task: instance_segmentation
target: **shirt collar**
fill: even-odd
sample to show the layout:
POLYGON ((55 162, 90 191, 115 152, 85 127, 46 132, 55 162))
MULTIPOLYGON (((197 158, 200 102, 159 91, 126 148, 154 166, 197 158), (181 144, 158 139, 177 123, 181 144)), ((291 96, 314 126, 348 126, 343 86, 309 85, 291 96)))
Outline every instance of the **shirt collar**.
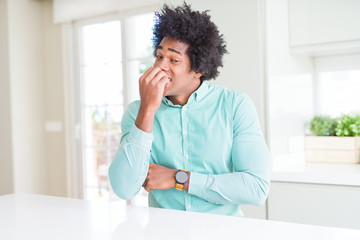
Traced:
MULTIPOLYGON (((204 80, 199 87, 195 92, 191 94, 189 98, 188 103, 194 98, 195 98, 196 102, 199 102, 206 94, 208 89, 208 85, 204 80)), ((173 106, 178 106, 176 105, 175 105, 168 99, 164 96, 162 100, 166 105, 173 106)))
POLYGON ((205 96, 208 89, 208 84, 204 81, 203 81, 198 89, 194 92, 195 96, 195 100, 198 102, 205 96))
POLYGON ((175 105, 168 99, 164 96, 162 100, 164 104, 168 105, 169 106, 177 106, 175 105))

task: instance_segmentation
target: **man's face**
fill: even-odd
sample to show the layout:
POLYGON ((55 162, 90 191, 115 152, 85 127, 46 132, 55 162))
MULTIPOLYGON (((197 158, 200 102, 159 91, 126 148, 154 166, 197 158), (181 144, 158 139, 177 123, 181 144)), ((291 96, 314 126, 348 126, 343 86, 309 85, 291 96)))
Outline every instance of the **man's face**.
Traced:
POLYGON ((201 74, 190 71, 190 61, 189 57, 186 53, 189 46, 188 44, 181 42, 177 40, 165 37, 161 42, 158 47, 156 51, 156 59, 153 67, 159 67, 168 75, 171 80, 165 87, 164 96, 182 96, 192 92, 196 90, 200 83, 200 78, 201 74))

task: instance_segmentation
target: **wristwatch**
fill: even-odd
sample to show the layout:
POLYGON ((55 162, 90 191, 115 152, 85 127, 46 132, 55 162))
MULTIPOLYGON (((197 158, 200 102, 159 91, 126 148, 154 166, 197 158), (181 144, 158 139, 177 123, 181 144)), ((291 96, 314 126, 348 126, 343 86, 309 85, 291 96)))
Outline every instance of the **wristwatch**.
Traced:
POLYGON ((186 170, 180 169, 175 175, 176 184, 175 186, 176 190, 182 191, 184 187, 184 185, 188 180, 188 171, 186 170))

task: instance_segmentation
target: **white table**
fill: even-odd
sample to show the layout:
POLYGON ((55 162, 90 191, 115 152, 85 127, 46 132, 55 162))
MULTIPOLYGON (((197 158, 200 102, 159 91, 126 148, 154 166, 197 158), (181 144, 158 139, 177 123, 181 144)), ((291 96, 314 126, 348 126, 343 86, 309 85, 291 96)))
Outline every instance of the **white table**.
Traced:
POLYGON ((243 218, 171 210, 129 206, 119 202, 103 203, 38 195, 18 194, 0 196, 0 239, 4 240, 21 239, 34 239, 38 240, 65 239, 69 240, 76 239, 82 240, 95 239, 148 239, 168 239, 227 239, 290 240, 306 240, 315 239, 338 240, 360 239, 360 231, 356 230, 325 227, 243 218))

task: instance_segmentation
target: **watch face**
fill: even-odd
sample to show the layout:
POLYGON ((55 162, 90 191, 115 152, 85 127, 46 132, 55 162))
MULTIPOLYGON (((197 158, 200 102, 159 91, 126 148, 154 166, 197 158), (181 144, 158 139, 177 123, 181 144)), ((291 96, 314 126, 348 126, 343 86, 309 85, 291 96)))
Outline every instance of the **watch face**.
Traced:
POLYGON ((180 171, 176 173, 175 178, 177 182, 182 184, 186 183, 188 179, 188 175, 187 173, 183 171, 180 171))

